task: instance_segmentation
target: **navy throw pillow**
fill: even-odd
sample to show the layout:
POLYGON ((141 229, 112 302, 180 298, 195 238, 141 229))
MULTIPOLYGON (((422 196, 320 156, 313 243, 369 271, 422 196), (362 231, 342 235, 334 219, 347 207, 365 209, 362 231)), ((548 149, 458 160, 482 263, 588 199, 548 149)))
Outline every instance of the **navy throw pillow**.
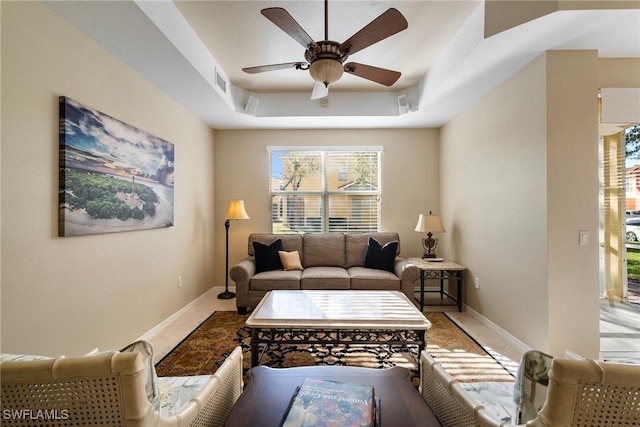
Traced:
POLYGON ((284 251, 283 245, 281 239, 278 239, 268 245, 255 241, 253 242, 256 264, 256 273, 274 270, 283 269, 283 268, 278 251, 284 251))
POLYGON ((398 245, 398 241, 387 242, 383 247, 378 241, 371 237, 370 236, 364 264, 364 267, 368 268, 384 270, 394 272, 394 266, 398 245))

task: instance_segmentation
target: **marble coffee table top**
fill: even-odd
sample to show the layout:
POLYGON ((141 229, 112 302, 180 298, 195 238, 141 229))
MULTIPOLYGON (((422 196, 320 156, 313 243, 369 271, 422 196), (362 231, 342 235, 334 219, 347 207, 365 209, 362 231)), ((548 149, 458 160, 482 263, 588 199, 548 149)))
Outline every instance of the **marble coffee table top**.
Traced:
POLYGON ((396 291, 334 290, 274 290, 266 294, 247 320, 246 325, 252 328, 298 328, 323 329, 327 328, 342 329, 400 329, 425 330, 431 327, 431 323, 417 307, 401 292, 396 291))

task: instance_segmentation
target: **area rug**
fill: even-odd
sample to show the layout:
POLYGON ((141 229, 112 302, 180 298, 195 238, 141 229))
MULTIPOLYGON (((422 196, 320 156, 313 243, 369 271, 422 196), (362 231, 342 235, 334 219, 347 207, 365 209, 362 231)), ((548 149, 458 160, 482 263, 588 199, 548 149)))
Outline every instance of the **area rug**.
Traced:
MULTIPOLYGON (((158 376, 183 376, 213 374, 236 346, 241 345, 243 352, 245 373, 250 367, 250 330, 243 324, 249 315, 239 315, 234 312, 215 312, 161 360, 155 365, 158 376)), ((385 337, 384 333, 379 336, 381 345, 352 344, 347 346, 343 345, 311 344, 272 344, 262 357, 261 364, 273 367, 287 367, 317 365, 339 365, 381 368, 395 366, 405 367, 413 373, 414 383, 418 382, 418 345, 392 346, 384 344, 385 337)), ((427 333, 427 350, 453 378, 463 382, 490 381, 506 381, 510 382, 514 380, 507 370, 443 313, 428 313, 427 316, 433 326, 427 333)), ((322 334, 318 333, 317 340, 322 340, 322 334)), ((359 332, 353 336, 356 340, 359 332)))

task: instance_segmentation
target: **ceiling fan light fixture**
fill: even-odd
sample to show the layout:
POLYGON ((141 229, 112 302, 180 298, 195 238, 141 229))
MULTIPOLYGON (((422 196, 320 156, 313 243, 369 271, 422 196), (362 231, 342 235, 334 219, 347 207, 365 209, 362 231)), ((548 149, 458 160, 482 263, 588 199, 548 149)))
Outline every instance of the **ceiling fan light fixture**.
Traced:
POLYGON ((323 83, 326 85, 336 82, 341 78, 344 71, 343 65, 339 60, 333 59, 323 58, 315 60, 310 66, 309 71, 311 76, 315 81, 323 83))

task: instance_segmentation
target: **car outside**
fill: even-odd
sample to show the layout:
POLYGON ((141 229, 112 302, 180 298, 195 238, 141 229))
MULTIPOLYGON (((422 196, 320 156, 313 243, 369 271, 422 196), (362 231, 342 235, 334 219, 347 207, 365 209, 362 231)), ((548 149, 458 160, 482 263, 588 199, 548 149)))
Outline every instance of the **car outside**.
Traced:
POLYGON ((626 221, 626 237, 627 241, 637 242, 640 235, 640 217, 629 217, 626 221))

